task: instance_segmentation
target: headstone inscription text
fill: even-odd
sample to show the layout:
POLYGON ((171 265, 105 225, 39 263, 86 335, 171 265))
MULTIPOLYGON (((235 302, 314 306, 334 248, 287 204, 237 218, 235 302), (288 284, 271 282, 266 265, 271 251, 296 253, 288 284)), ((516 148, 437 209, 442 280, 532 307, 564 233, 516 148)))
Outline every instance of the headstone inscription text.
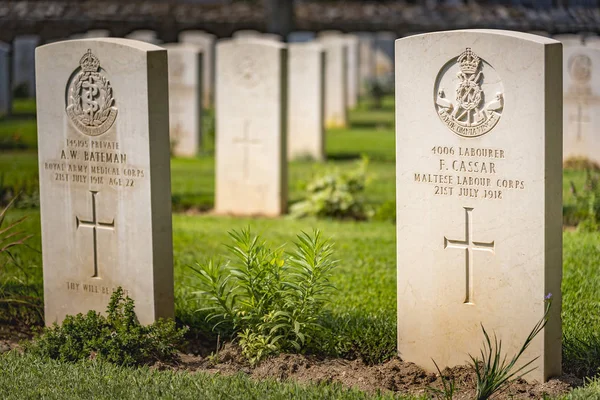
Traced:
POLYGON ((36 52, 37 98, 41 215, 46 323, 60 322, 66 315, 95 310, 103 312, 113 290, 120 285, 136 302, 136 313, 141 323, 148 324, 160 317, 171 317, 173 313, 173 296, 168 129, 167 64, 166 51, 154 45, 123 39, 86 39, 60 42, 40 47, 36 52))
POLYGON ((471 354, 478 354, 481 344, 481 325, 497 334, 508 354, 518 351, 534 324, 545 314, 545 295, 552 293, 553 303, 548 324, 523 355, 523 359, 530 360, 539 357, 533 364, 536 368, 525 379, 542 381, 561 372, 560 282, 561 278, 562 221, 561 44, 551 39, 514 32, 490 30, 468 30, 416 35, 396 41, 396 142, 398 322, 398 350, 402 358, 434 371, 433 358, 440 367, 463 365, 471 354))

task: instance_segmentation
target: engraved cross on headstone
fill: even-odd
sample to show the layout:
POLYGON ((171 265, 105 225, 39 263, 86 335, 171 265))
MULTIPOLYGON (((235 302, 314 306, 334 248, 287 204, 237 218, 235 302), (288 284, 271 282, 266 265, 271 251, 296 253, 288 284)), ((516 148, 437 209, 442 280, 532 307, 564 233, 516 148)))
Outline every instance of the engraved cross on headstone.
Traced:
POLYGON ((472 216, 473 208, 464 207, 465 211, 465 240, 455 240, 449 239, 444 236, 444 249, 451 248, 465 250, 466 264, 465 263, 466 277, 466 294, 464 304, 473 304, 473 252, 476 251, 482 251, 494 253, 495 250, 494 241, 487 243, 473 241, 473 225, 472 216))
POLYGON ((260 141, 254 139, 254 140, 250 138, 249 131, 250 121, 244 121, 244 133, 242 138, 234 138, 233 140, 234 144, 239 144, 243 145, 244 149, 244 158, 243 162, 244 168, 244 178, 247 182, 249 179, 249 173, 250 167, 249 163, 250 157, 250 153, 251 149, 250 146, 255 145, 261 145, 260 141))
POLYGON ((99 278, 98 263, 97 233, 97 229, 101 229, 114 230, 114 219, 110 223, 98 221, 97 217, 96 206, 96 197, 97 191, 90 191, 92 195, 92 220, 90 221, 81 220, 76 215, 76 223, 77 229, 80 227, 85 227, 92 228, 93 236, 93 250, 94 272, 92 276, 94 278, 99 278))
POLYGON ((577 123, 577 134, 576 138, 579 142, 582 138, 584 124, 587 125, 590 121, 588 116, 584 115, 583 104, 580 102, 578 102, 577 109, 577 116, 570 116, 569 121, 577 123))

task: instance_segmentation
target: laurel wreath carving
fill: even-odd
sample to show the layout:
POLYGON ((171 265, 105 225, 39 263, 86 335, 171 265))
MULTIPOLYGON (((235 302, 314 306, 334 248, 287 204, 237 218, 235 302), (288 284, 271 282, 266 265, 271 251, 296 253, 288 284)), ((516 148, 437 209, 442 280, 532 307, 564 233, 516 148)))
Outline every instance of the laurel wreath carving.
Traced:
POLYGON ((70 98, 74 113, 77 115, 81 123, 88 126, 100 126, 106 121, 110 114, 114 103, 112 88, 108 79, 99 73, 85 72, 78 75, 73 82, 71 94, 70 98), (83 82, 93 74, 101 82, 101 90, 104 91, 104 102, 96 112, 94 112, 91 119, 85 114, 84 114, 81 102, 81 89, 83 82))

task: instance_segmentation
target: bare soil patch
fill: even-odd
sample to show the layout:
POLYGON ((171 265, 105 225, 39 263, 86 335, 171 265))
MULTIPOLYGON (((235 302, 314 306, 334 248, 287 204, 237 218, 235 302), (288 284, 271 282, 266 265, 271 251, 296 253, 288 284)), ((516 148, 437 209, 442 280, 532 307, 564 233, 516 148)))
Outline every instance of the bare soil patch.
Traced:
MULTIPOLYGON (((268 359, 252 367, 242 355, 241 350, 235 343, 226 343, 217 355, 207 355, 209 346, 200 346, 196 342, 196 350, 200 347, 205 356, 180 353, 180 361, 172 364, 157 362, 151 367, 160 370, 167 370, 210 373, 224 375, 245 374, 255 379, 274 379, 278 381, 290 380, 306 384, 327 383, 339 383, 350 388, 355 388, 371 393, 379 391, 418 395, 430 393, 429 387, 442 388, 442 378, 437 374, 426 372, 414 364, 394 358, 382 364, 368 365, 359 360, 352 360, 295 354, 282 354, 268 359)), ((495 400, 541 399, 545 396, 555 397, 569 392, 575 387, 582 385, 582 380, 567 374, 542 384, 538 383, 530 384, 523 380, 513 383, 502 394, 494 396, 495 400)), ((474 400, 476 383, 474 371, 466 365, 443 370, 443 376, 454 380, 456 385, 455 400, 474 400)), ((19 348, 19 341, 31 339, 32 334, 29 329, 18 326, 0 325, 0 353, 19 348)))
MULTIPOLYGON (((397 357, 382 364, 369 366, 359 360, 349 360, 308 355, 284 354, 265 360, 255 367, 250 366, 241 355, 241 351, 236 344, 227 343, 217 356, 205 357, 182 354, 180 362, 176 365, 156 365, 157 368, 171 368, 179 370, 197 371, 227 375, 244 373, 256 379, 270 378, 280 381, 291 380, 303 383, 340 383, 345 386, 352 387, 368 392, 387 391, 398 393, 419 395, 429 393, 429 387, 442 388, 442 379, 438 374, 428 373, 412 363, 404 362, 397 357)), ((564 375, 542 384, 538 383, 530 384, 523 380, 514 383, 494 399, 542 399, 544 395, 553 397, 564 394, 582 384, 581 380, 572 376, 564 375)), ((457 390, 454 400, 472 400, 475 396, 475 374, 469 366, 459 366, 442 371, 443 375, 455 380, 457 390)))

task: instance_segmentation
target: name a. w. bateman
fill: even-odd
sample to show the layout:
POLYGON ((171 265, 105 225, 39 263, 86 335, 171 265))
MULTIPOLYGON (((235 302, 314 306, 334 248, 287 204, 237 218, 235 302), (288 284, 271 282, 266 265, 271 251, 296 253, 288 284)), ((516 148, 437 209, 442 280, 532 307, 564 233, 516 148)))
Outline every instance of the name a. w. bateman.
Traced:
POLYGON ((116 163, 125 164, 127 161, 127 155, 122 153, 102 152, 98 152, 84 151, 84 161, 96 162, 111 163, 116 163))

